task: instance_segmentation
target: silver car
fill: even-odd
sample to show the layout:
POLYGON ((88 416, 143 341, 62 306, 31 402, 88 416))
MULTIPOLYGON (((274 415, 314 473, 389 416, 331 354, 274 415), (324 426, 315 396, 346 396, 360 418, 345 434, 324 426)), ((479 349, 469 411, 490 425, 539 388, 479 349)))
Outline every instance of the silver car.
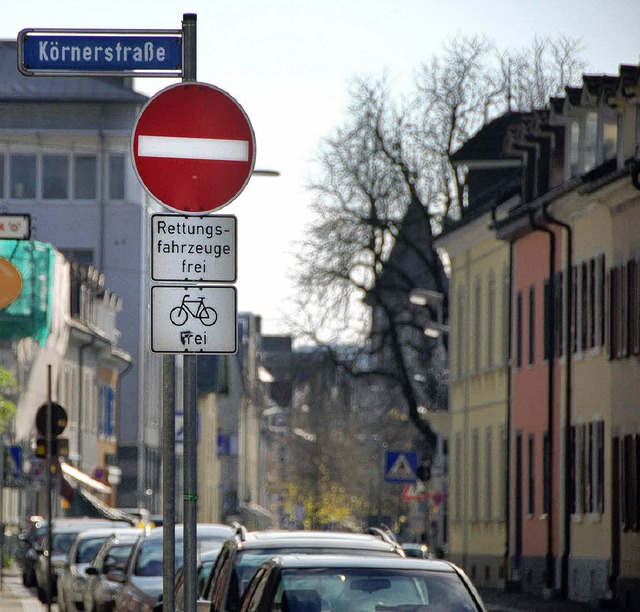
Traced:
MULTIPOLYGON (((129 523, 122 521, 113 521, 105 519, 77 518, 64 518, 53 522, 53 527, 51 533, 52 550, 43 550, 37 560, 35 567, 35 574, 38 598, 42 603, 47 603, 47 597, 50 592, 52 602, 57 594, 57 577, 64 565, 70 548, 78 533, 89 529, 106 527, 111 528, 125 528, 130 527, 129 523), (48 573, 48 557, 50 561, 51 574, 48 573)), ((46 537, 43 543, 46 547, 46 537)))
POLYGON ((83 598, 85 612, 110 612, 114 610, 116 590, 122 584, 114 578, 114 572, 123 572, 129 557, 140 534, 119 532, 113 535, 105 541, 91 564, 85 569, 86 579, 84 583, 83 598))
POLYGON ((122 528, 113 526, 96 529, 91 529, 78 533, 69 550, 68 556, 57 577, 57 601, 60 612, 76 612, 84 609, 83 595, 87 578, 86 569, 91 563, 105 541, 115 533, 132 533, 137 536, 142 530, 134 527, 122 528))

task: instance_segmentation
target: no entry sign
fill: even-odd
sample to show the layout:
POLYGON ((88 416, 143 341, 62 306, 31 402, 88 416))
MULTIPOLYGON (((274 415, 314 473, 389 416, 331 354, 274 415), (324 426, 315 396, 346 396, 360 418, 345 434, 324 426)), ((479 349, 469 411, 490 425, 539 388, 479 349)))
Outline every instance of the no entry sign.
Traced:
POLYGON ((189 214, 200 214, 218 209, 233 201, 245 187, 252 174, 255 162, 255 136, 249 119, 237 101, 224 91, 210 84, 195 82, 177 84, 164 89, 149 100, 142 110, 134 127, 132 142, 132 157, 138 177, 149 194, 167 207, 189 214))

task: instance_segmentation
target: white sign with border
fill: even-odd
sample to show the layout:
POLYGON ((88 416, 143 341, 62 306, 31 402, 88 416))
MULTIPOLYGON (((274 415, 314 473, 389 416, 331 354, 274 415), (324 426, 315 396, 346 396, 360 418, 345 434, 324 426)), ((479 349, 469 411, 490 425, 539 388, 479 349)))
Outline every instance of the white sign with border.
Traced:
POLYGON ((237 278, 237 218, 232 215, 206 215, 200 216, 173 214, 153 214, 151 218, 151 276, 153 281, 202 282, 235 282, 237 278))
POLYGON ((30 222, 31 218, 29 214, 6 214, 2 213, 0 216, 0 239, 8 239, 29 240, 31 231, 30 222))
POLYGON ((157 285, 151 287, 151 351, 157 353, 205 353, 222 354, 235 353, 237 349, 237 299, 235 286, 193 286, 157 285))

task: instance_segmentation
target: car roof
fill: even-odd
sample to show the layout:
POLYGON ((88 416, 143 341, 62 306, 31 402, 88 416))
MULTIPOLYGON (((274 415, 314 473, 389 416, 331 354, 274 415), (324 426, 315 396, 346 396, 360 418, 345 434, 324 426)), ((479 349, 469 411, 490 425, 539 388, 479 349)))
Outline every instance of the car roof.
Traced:
POLYGON ((111 521, 107 519, 101 520, 103 519, 63 519, 60 523, 54 520, 53 525, 53 531, 56 533, 69 533, 81 531, 85 531, 89 529, 101 528, 116 529, 130 528, 130 525, 123 521, 111 521))
POLYGON ((339 532, 303 530, 294 531, 278 530, 268 531, 249 531, 240 536, 233 537, 239 548, 245 549, 278 547, 284 544, 289 548, 298 546, 302 547, 320 544, 327 547, 338 548, 353 548, 373 550, 388 551, 399 549, 398 545, 372 534, 345 532, 339 532))
POLYGON ((79 532, 77 538, 82 539, 93 537, 109 536, 116 533, 124 533, 138 534, 144 531, 143 529, 134 527, 117 527, 111 528, 105 527, 103 528, 92 528, 79 532))
POLYGON ((423 570, 450 573, 457 573, 455 567, 449 562, 442 560, 428 560, 395 556, 368 556, 323 554, 325 555, 309 554, 302 555, 289 554, 274 556, 272 561, 285 568, 315 568, 319 567, 336 568, 365 568, 423 570))
MULTIPOLYGON (((197 535, 202 537, 209 536, 220 536, 222 542, 233 535, 234 529, 228 525, 211 523, 197 523, 197 535)), ((164 527, 161 526, 154 529, 147 535, 147 539, 163 539, 164 527)), ((175 535, 179 537, 184 537, 184 524, 177 524, 175 527, 175 535)))

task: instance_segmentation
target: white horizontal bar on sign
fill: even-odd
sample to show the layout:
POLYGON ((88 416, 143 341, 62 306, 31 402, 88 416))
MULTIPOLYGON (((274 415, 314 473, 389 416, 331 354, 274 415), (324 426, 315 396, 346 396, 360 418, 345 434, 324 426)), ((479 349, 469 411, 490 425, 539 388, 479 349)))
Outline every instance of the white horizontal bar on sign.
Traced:
POLYGON ((227 161, 236 161, 247 162, 249 157, 249 141, 199 138, 155 136, 140 136, 138 138, 138 155, 142 157, 155 157, 227 161))

